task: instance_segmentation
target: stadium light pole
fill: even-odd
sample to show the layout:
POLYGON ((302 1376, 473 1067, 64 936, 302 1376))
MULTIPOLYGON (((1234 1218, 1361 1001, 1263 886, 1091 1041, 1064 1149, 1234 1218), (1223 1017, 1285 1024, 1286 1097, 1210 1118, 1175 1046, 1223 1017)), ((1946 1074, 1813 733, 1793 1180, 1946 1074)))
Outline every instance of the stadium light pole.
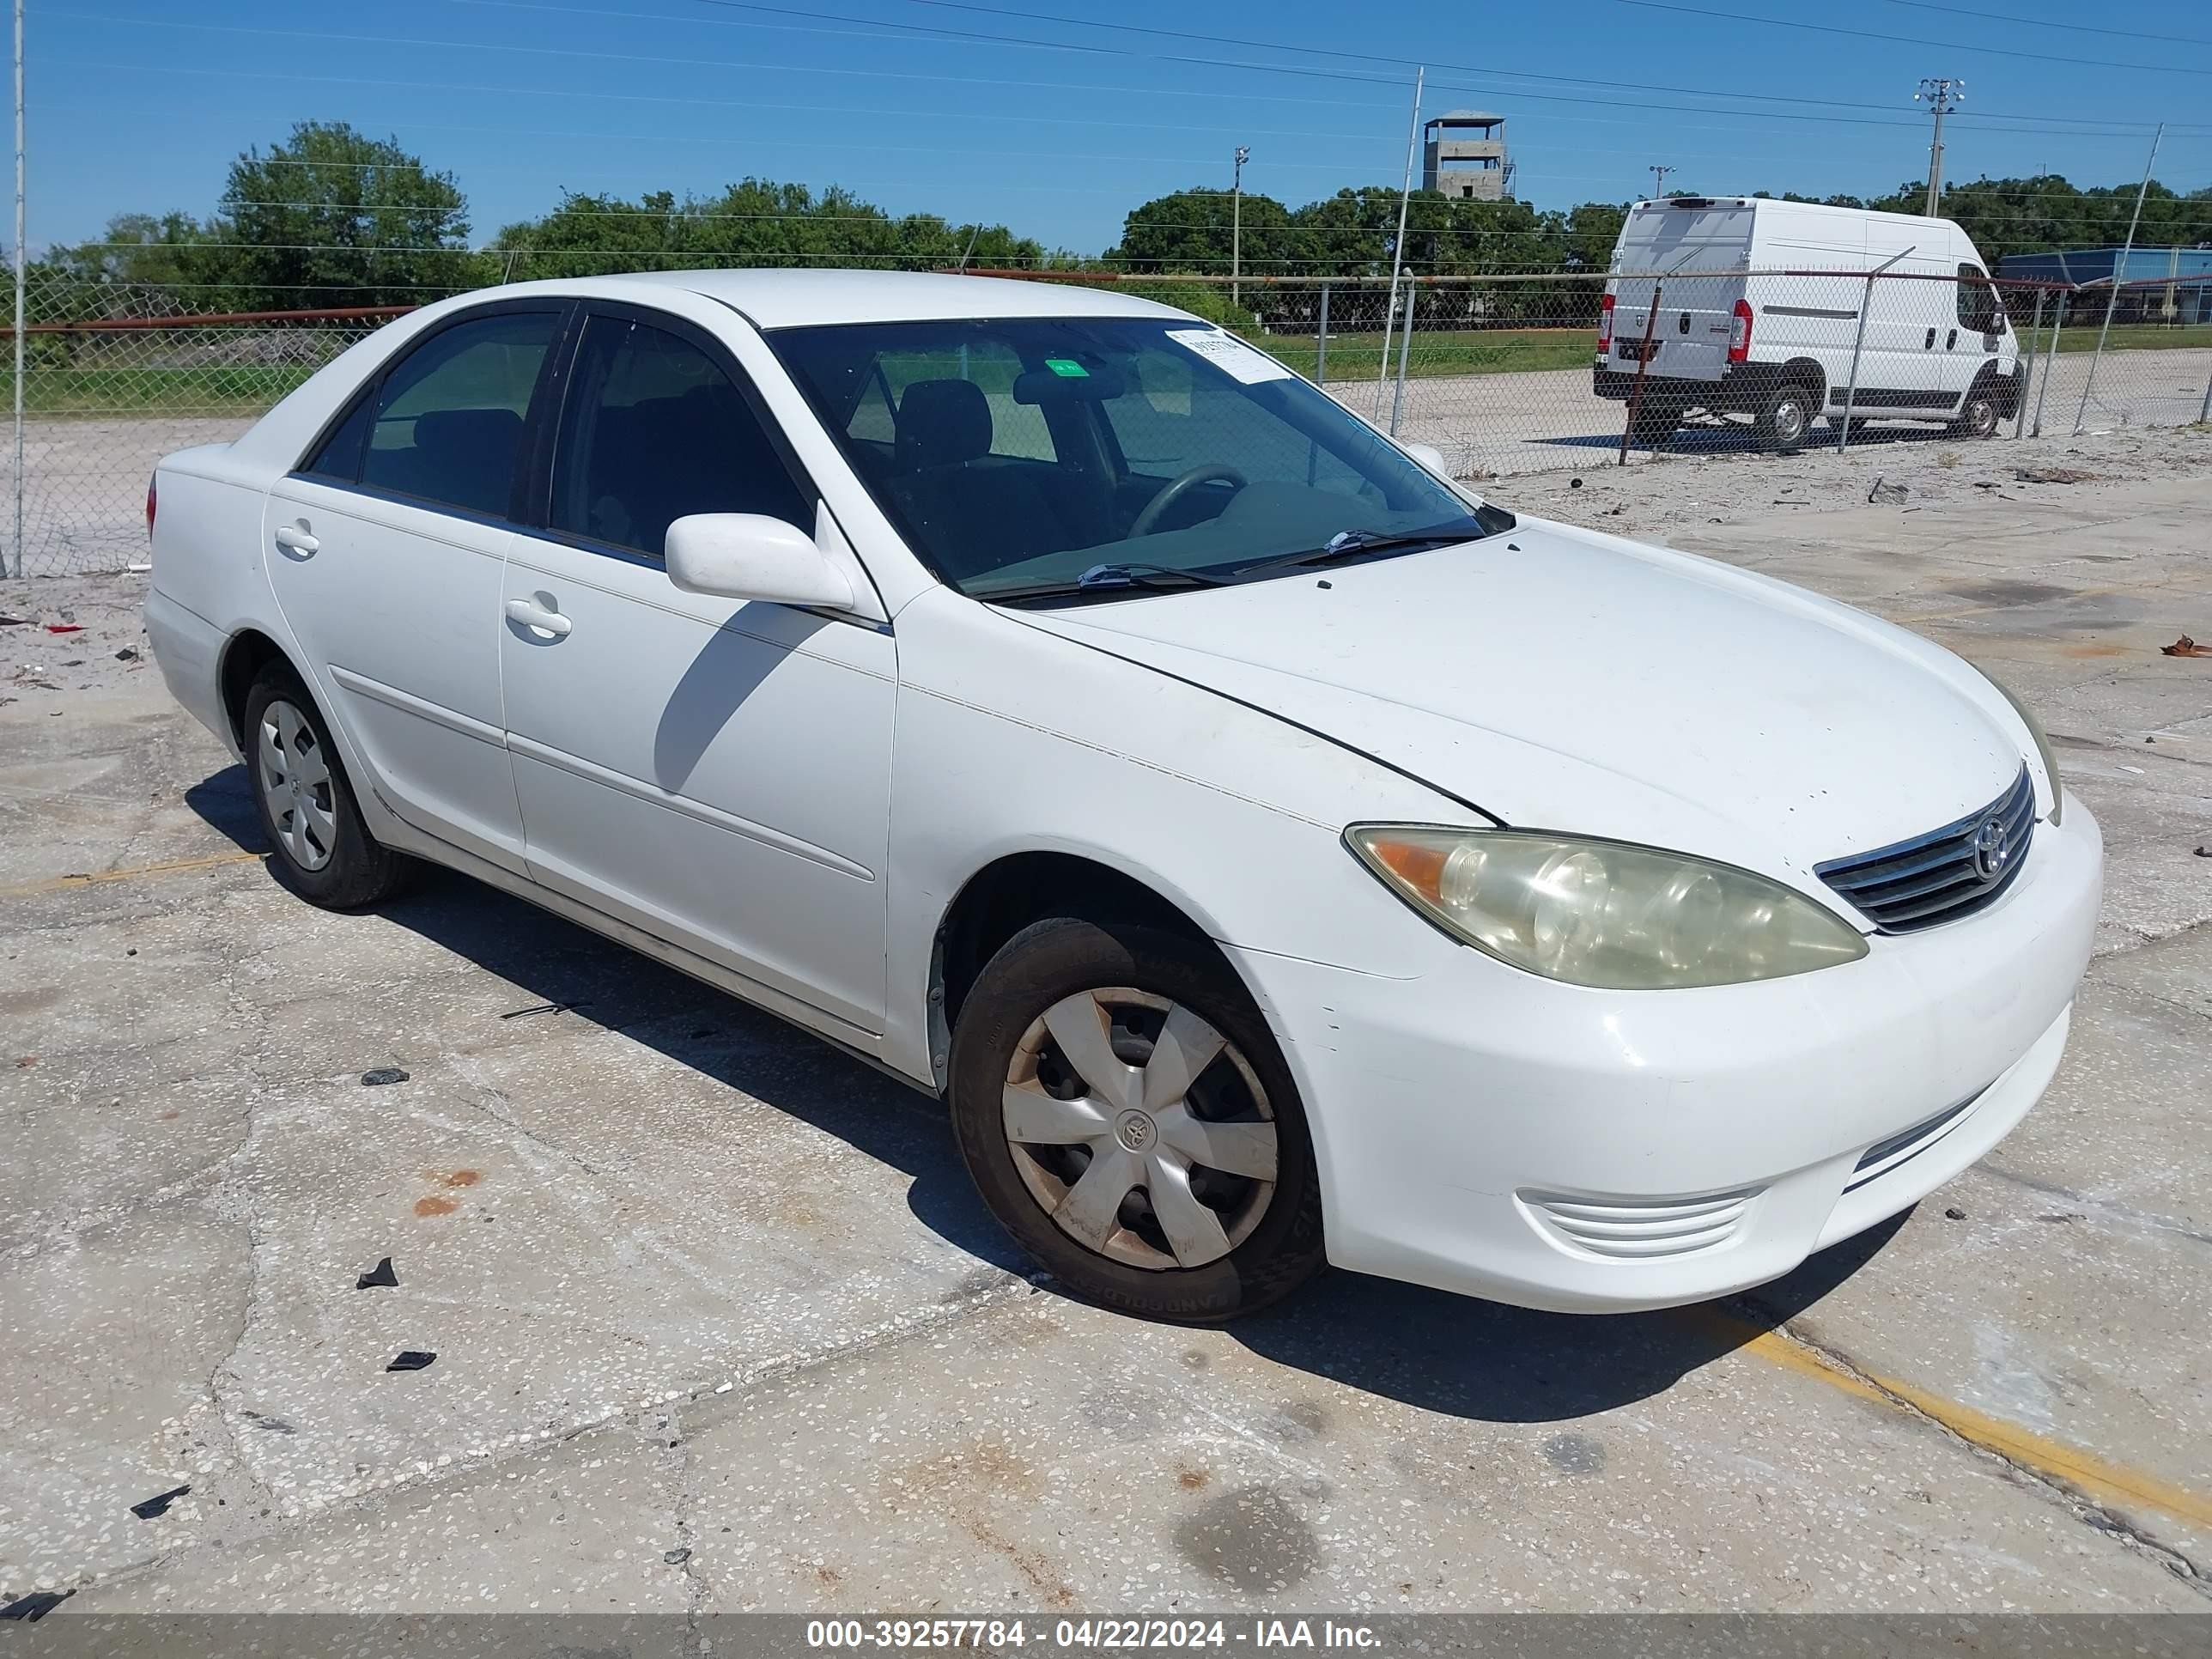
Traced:
POLYGON ((1928 102, 1933 113, 1934 125, 1929 156, 1929 181, 1924 211, 1927 217, 1937 216, 1941 198, 1943 119, 1964 100, 1964 81, 1954 77, 1929 77, 1922 80, 1914 100, 1928 102))
POLYGON ((1239 146, 1235 149, 1232 185, 1232 258, 1231 288, 1232 307, 1241 307, 1241 171, 1249 159, 1250 152, 1249 146, 1239 146))

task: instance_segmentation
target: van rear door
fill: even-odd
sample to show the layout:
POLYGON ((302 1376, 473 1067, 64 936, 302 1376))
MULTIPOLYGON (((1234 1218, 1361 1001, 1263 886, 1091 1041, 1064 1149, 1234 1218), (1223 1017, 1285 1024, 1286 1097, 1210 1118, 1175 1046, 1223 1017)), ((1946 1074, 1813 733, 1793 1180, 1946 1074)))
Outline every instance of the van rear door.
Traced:
POLYGON ((1736 303, 1745 294, 1742 273, 1749 261, 1755 208, 1746 199, 1683 198, 1637 204, 1625 222, 1614 255, 1613 368, 1633 373, 1649 328, 1650 373, 1669 379, 1717 382, 1723 378, 1736 303), (1656 289, 1658 305, 1656 319, 1650 313, 1656 289))

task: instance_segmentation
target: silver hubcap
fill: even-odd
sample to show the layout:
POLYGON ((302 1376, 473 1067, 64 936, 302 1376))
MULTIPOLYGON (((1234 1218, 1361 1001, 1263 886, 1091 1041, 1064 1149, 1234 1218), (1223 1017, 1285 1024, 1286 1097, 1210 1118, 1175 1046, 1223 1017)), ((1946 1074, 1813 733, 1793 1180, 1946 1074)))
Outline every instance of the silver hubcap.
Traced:
POLYGON ((258 758, 262 791, 278 839, 288 856, 303 870, 316 871, 326 866, 333 854, 337 831, 331 774, 314 730, 295 705, 278 698, 265 707, 258 732, 258 758))
POLYGON ((1802 409, 1796 403, 1786 401, 1778 405, 1775 412, 1775 422, 1778 436, 1786 441, 1795 439, 1802 434, 1806 423, 1802 409))
POLYGON ((1079 993, 1054 1005, 1026 1031, 1012 1060, 1004 1095, 1003 1123, 1018 1167, 1030 1193, 1064 1232, 1088 1248, 1122 1262, 1154 1270, 1197 1267, 1225 1255, 1251 1234, 1273 1198, 1277 1173, 1278 1132, 1265 1091, 1243 1055, 1202 1018, 1170 1000, 1123 987, 1079 993))

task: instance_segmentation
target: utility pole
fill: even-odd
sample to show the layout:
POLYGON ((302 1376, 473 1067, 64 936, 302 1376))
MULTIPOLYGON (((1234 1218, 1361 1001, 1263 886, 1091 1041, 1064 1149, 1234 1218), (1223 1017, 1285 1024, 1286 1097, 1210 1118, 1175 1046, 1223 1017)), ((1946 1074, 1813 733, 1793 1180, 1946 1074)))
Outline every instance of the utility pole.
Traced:
POLYGON ((1655 176, 1654 199, 1664 198, 1664 178, 1668 173, 1679 169, 1675 166, 1654 164, 1647 169, 1655 176))
POLYGON ((1943 120, 1964 101, 1964 81, 1954 77, 1929 77, 1922 80, 1914 100, 1928 102, 1935 120, 1929 156, 1929 182, 1924 212, 1928 217, 1937 216, 1941 202, 1943 120))
POLYGON ((1231 288, 1232 307, 1241 307, 1241 175, 1243 167, 1249 159, 1250 152, 1249 146, 1239 146, 1235 149, 1232 190, 1232 277, 1231 288))

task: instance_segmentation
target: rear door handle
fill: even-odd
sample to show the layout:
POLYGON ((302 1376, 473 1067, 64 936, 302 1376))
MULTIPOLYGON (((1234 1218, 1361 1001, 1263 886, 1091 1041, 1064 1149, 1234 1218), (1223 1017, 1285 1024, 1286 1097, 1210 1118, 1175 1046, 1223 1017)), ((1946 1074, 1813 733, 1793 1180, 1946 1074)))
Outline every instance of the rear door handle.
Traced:
POLYGON ((572 630, 572 623, 565 616, 542 605, 533 599, 518 599, 507 601, 504 607, 505 615, 511 623, 558 638, 566 637, 572 630))
POLYGON ((279 547, 306 556, 311 556, 319 550, 319 542, 302 524, 281 526, 274 532, 273 539, 279 547))

